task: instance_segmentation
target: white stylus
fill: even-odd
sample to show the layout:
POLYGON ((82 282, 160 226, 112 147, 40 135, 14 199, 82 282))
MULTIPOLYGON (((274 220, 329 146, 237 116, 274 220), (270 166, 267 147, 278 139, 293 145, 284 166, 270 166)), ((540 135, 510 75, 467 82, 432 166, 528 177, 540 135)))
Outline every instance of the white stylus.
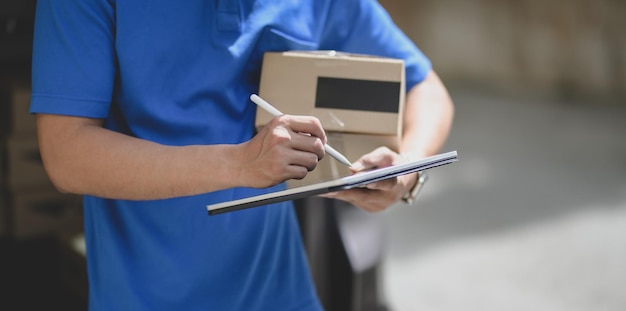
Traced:
MULTIPOLYGON (((279 116, 284 114, 281 112, 266 101, 257 95, 253 93, 250 97, 251 101, 252 101, 260 107, 267 111, 269 113, 274 116, 279 116)), ((352 166, 351 162, 344 156, 339 152, 327 144, 324 145, 326 153, 327 153, 340 162, 348 166, 352 166)))

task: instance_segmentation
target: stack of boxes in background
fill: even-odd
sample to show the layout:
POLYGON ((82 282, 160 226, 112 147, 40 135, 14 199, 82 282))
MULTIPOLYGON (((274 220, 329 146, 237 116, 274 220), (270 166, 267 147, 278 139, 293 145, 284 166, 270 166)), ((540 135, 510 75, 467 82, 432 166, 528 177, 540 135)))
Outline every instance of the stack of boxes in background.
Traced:
POLYGON ((1 290, 0 309, 21 306, 16 309, 31 310, 51 307, 66 310, 85 310, 87 302, 87 288, 86 261, 84 255, 84 245, 81 238, 83 230, 82 209, 82 199, 78 196, 59 193, 53 186, 46 173, 41 160, 37 140, 35 116, 28 114, 31 94, 29 80, 14 75, 0 79, 0 159, 1 163, 0 176, 0 244, 2 256, 0 260, 0 284, 5 290, 1 290))
POLYGON ((62 195, 55 190, 45 172, 41 160, 37 144, 35 117, 29 114, 30 96, 30 69, 36 0, 9 0, 0 2, 0 163, 0 237, 8 237, 16 240, 46 236, 65 238, 82 232, 82 211, 80 199, 76 196, 62 195))
POLYGON ((35 117, 28 112, 30 103, 30 88, 29 83, 21 81, 8 81, 3 84, 3 105, 7 111, 3 115, 2 144, 3 154, 2 185, 2 198, 4 207, 2 213, 4 234, 20 239, 48 235, 53 235, 64 240, 68 240, 74 236, 82 232, 82 215, 81 200, 79 196, 61 194, 53 186, 44 169, 38 148, 35 117))
POLYGON ((71 311, 87 309, 87 282, 85 257, 80 253, 84 248, 80 238, 82 231, 82 207, 80 197, 60 194, 55 190, 44 171, 37 145, 35 117, 28 113, 30 101, 30 72, 36 0, 1 0, 0 5, 0 296, 0 310, 33 310, 54 309, 71 311))
MULTIPOLYGON (((401 138, 405 89, 405 79, 404 64, 402 60, 365 55, 346 54, 334 51, 290 51, 286 52, 269 52, 264 55, 259 95, 285 114, 314 116, 319 119, 328 136, 328 143, 344 155, 352 162, 378 147, 385 146, 397 152, 401 138)), ((335 178, 350 174, 347 168, 327 155, 305 179, 289 181, 290 186, 298 186, 335 178)), ((257 109, 256 127, 262 127, 273 117, 262 109, 257 109)))

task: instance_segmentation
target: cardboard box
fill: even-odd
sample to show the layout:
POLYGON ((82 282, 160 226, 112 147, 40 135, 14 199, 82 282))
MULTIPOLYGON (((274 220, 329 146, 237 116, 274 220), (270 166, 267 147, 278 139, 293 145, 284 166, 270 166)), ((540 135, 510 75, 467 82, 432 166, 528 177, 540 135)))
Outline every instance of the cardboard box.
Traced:
POLYGON ((17 238, 22 238, 39 235, 48 234, 53 234, 60 237, 79 233, 83 231, 82 204, 82 200, 81 196, 62 194, 53 190, 42 192, 20 191, 12 193, 13 221, 12 226, 13 230, 12 235, 17 238))
POLYGON ((0 237, 4 236, 8 233, 9 221, 9 215, 8 197, 5 190, 1 186, 0 189, 0 237))
MULTIPOLYGON (((310 115, 319 118, 328 136, 329 144, 353 161, 381 146, 386 146, 393 150, 398 150, 402 129, 405 94, 405 77, 404 64, 402 60, 363 55, 348 54, 331 51, 290 51, 288 52, 269 52, 264 55, 259 95, 284 113, 295 115, 310 115)), ((350 174, 348 168, 327 155, 305 179, 288 181, 289 187, 301 186, 350 174)), ((273 116, 259 108, 257 112, 256 126, 260 127, 266 124, 273 116)))
POLYGON ((31 89, 29 86, 21 85, 16 85, 11 94, 12 108, 12 125, 13 123, 12 133, 22 135, 31 135, 35 136, 37 131, 36 124, 36 117, 29 113, 31 97, 31 89))
POLYGON ((8 167, 9 167, 6 147, 6 143, 4 139, 0 138, 0 188, 5 188, 7 185, 7 181, 8 167))
MULTIPOLYGON (((404 64, 402 60, 362 55, 339 53, 332 51, 291 51, 289 52, 269 52, 264 55, 259 95, 284 113, 295 115, 310 115, 319 118, 325 130, 331 132, 401 136, 405 89, 404 64)), ((260 108, 257 112, 256 125, 261 127, 273 117, 260 108)))
POLYGON ((1 119, 3 123, 0 129, 2 133, 0 136, 7 137, 11 135, 28 136, 36 136, 36 120, 35 116, 29 113, 31 97, 31 88, 29 83, 19 80, 1 81, 2 84, 0 91, 0 98, 4 108, 0 109, 2 113, 1 119))
POLYGON ((53 190, 55 189, 44 168, 38 146, 37 138, 21 137, 11 137, 7 142, 7 155, 8 165, 7 184, 8 188, 12 190, 32 189, 53 190))

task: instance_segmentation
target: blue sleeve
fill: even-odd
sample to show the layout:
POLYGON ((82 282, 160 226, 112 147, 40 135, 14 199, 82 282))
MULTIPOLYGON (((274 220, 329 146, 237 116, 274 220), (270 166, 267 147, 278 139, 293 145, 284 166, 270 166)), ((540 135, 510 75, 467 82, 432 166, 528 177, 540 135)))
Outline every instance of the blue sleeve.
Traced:
POLYGON ((108 0, 39 0, 37 4, 33 52, 31 113, 47 113, 99 118, 104 118, 108 113, 111 101, 115 76, 114 29, 114 5, 108 0))
POLYGON ((322 49, 334 49, 347 52, 374 55, 405 60, 406 76, 406 86, 408 90, 423 80, 432 68, 431 62, 395 24, 389 15, 376 0, 345 0, 343 1, 332 1, 322 43, 322 49))

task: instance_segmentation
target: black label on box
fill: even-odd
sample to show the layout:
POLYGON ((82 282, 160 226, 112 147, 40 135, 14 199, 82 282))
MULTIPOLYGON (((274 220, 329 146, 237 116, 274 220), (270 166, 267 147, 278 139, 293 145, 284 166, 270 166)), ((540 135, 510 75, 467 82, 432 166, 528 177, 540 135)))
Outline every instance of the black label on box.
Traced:
POLYGON ((400 93, 401 82, 397 82, 366 80, 323 77, 318 77, 317 83, 315 107, 320 108, 328 108, 378 112, 399 113, 400 93))

